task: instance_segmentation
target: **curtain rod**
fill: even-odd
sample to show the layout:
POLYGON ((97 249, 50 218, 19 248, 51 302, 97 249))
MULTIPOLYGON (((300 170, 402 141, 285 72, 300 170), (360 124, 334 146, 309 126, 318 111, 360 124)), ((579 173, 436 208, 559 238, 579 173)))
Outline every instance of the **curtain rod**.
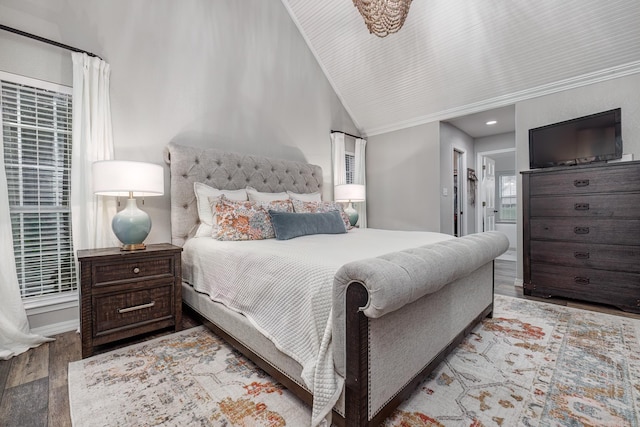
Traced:
POLYGON ((10 27, 0 24, 0 29, 42 42, 62 48, 68 50, 76 52, 84 53, 92 57, 96 57, 102 59, 101 57, 93 53, 77 48, 57 42, 52 40, 29 33, 10 27))
POLYGON ((341 133, 348 136, 358 139, 364 139, 360 136, 358 136, 347 133, 342 131, 332 130, 331 129, 330 133, 341 133))

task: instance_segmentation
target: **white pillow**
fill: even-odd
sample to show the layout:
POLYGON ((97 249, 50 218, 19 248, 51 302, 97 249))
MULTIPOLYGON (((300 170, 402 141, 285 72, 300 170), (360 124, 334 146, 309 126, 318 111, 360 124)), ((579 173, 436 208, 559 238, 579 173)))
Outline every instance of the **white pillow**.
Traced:
POLYGON ((252 187, 248 186, 246 188, 246 192, 248 195, 249 201, 269 202, 273 201, 284 200, 288 200, 289 196, 286 192, 274 193, 265 192, 261 192, 252 187))
POLYGON ((321 202, 322 200, 320 192, 308 193, 296 193, 289 191, 287 191, 287 193, 292 200, 297 200, 305 202, 321 202))
POLYGON ((247 192, 245 189, 233 190, 219 190, 199 182, 194 182, 194 191, 196 196, 198 217, 199 217, 200 223, 194 237, 211 237, 213 231, 213 227, 216 223, 213 212, 208 198, 218 198, 223 195, 228 199, 234 201, 247 201, 247 192))

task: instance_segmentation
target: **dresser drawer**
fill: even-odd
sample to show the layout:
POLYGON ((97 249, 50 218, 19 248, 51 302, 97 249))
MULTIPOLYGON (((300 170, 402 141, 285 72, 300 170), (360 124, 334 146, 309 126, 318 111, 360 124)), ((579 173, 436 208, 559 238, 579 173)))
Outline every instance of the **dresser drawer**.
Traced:
POLYGON ((116 281, 147 278, 151 276, 158 276, 163 275, 170 276, 174 276, 174 261, 173 257, 160 257, 152 259, 129 260, 121 263, 95 263, 93 272, 94 278, 94 286, 116 281))
POLYGON ((640 246, 630 246, 563 242, 541 241, 530 241, 530 258, 532 263, 540 263, 557 264, 580 268, 589 268, 640 273, 640 246))
POLYGON ((531 272, 531 287, 534 295, 540 295, 561 296, 569 298, 580 299, 609 304, 621 307, 640 309, 640 274, 558 266, 534 263, 531 272))
POLYGON ((531 217, 548 217, 552 216, 565 217, 593 217, 606 218, 617 217, 640 218, 640 193, 633 193, 629 194, 619 193, 606 195, 553 196, 543 197, 532 197, 530 200, 530 213, 531 217))
POLYGON ((562 219, 548 218, 532 218, 530 221, 530 239, 535 240, 545 240, 566 241, 588 243, 616 244, 625 245, 637 245, 640 241, 640 220, 591 219, 587 218, 583 219, 561 218, 562 219))
POLYGON ((102 334, 111 332, 117 329, 136 327, 148 322, 172 317, 174 305, 173 296, 173 280, 165 285, 159 285, 149 289, 94 296, 93 300, 94 314, 94 337, 102 334))
POLYGON ((618 167, 594 168, 586 168, 573 171, 563 171, 555 173, 530 173, 530 196, 543 195, 582 194, 606 192, 617 192, 622 191, 629 192, 640 191, 640 168, 625 166, 618 167))

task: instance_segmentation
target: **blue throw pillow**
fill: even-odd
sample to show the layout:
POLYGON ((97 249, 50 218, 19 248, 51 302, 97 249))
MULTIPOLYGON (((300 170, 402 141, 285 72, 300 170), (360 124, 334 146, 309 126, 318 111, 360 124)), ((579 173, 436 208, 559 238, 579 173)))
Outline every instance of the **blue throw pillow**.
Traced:
POLYGON ((276 239, 281 240, 286 240, 300 236, 316 234, 339 234, 347 232, 345 225, 339 212, 337 211, 331 211, 323 213, 297 213, 277 212, 269 209, 269 215, 270 215, 276 239))

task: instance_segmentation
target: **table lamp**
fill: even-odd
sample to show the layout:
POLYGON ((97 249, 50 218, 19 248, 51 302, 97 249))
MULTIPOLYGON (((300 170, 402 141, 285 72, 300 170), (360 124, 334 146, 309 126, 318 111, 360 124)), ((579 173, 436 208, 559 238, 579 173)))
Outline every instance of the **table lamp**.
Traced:
POLYGON ((144 241, 151 230, 151 220, 148 214, 138 208, 135 197, 160 196, 164 194, 164 177, 163 168, 159 165, 142 162, 107 160, 92 163, 93 190, 96 195, 109 196, 128 196, 126 206, 113 217, 112 224, 113 232, 122 244, 121 250, 129 251, 145 249, 144 241))
POLYGON ((352 202, 361 202, 366 200, 366 190, 365 185, 357 184, 342 184, 334 187, 334 200, 337 202, 348 202, 348 206, 343 210, 349 217, 351 226, 355 226, 359 216, 357 211, 352 207, 352 202))

